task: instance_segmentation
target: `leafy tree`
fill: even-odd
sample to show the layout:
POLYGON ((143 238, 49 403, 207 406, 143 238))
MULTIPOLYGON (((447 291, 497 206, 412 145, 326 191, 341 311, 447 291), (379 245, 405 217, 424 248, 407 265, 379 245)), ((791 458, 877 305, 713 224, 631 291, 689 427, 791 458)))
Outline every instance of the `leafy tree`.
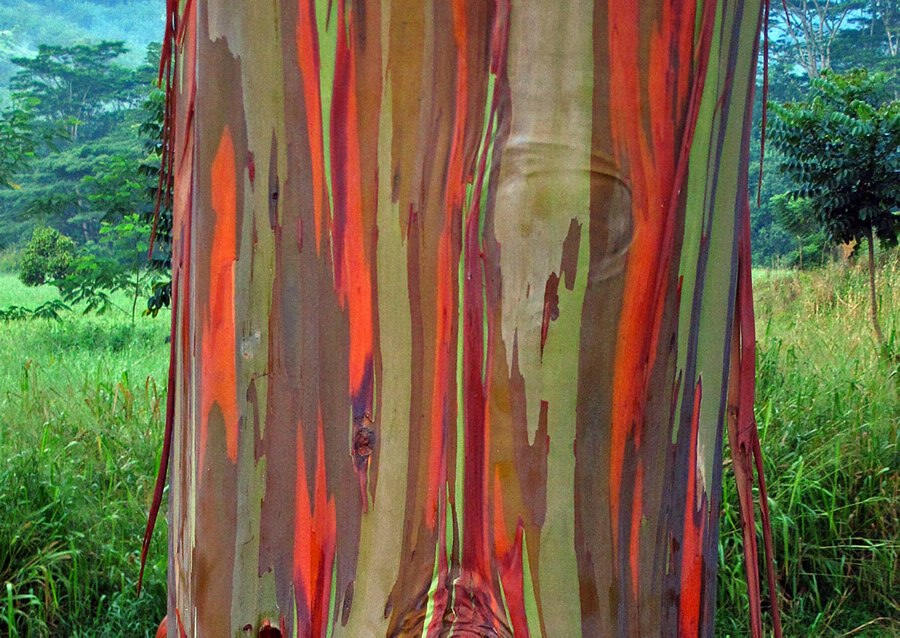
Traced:
POLYGON ((132 324, 135 320, 138 300, 149 292, 151 286, 158 277, 158 273, 149 268, 147 261, 148 241, 150 226, 139 214, 131 213, 123 216, 119 222, 104 222, 100 228, 101 244, 116 264, 113 268, 106 268, 115 275, 115 288, 128 292, 131 300, 130 313, 132 324))
MULTIPOLYGON (((97 239, 101 221, 115 221, 132 212, 143 214, 152 209, 152 196, 148 195, 147 177, 140 168, 149 151, 142 147, 139 129, 147 114, 141 102, 151 90, 151 78, 155 76, 153 56, 158 56, 159 49, 159 45, 148 47, 147 58, 141 66, 127 71, 140 78, 137 96, 130 107, 121 109, 109 104, 96 120, 82 126, 76 140, 69 139, 37 152, 29 171, 18 178, 21 188, 14 193, 0 193, 0 244, 14 242, 31 231, 35 224, 53 226, 84 243, 97 239), (104 119, 114 118, 103 124, 104 119)), ((59 126, 60 122, 48 121, 46 115, 38 121, 39 127, 59 126)), ((35 102, 39 99, 32 95, 28 98, 35 102)))
POLYGON ((138 106, 144 82, 140 71, 121 66, 115 61, 128 50, 121 41, 105 41, 95 44, 80 44, 71 46, 41 45, 36 56, 12 58, 12 62, 20 67, 9 84, 15 94, 35 99, 34 116, 43 122, 65 122, 70 138, 76 141, 85 126, 93 136, 108 129, 118 118, 122 110, 138 106))
POLYGON ((770 26, 772 34, 771 52, 776 60, 789 63, 788 73, 798 70, 811 81, 827 70, 843 71, 856 67, 890 71, 896 68, 900 27, 900 15, 895 0, 786 0, 782 3, 773 3, 770 26))
MULTIPOLYGON (((897 45, 900 28, 900 14, 895 0, 787 0, 772 3, 769 26, 769 75, 768 100, 782 102, 803 99, 810 89, 810 82, 823 71, 845 71, 857 67, 890 72, 889 91, 900 96, 897 69, 897 45)), ((797 250, 797 236, 782 225, 771 198, 796 187, 789 177, 780 170, 777 154, 767 153, 762 168, 762 196, 757 204, 755 192, 759 177, 759 153, 763 89, 758 87, 751 148, 750 182, 754 190, 751 206, 754 263, 768 264, 778 261, 798 262, 802 251, 804 264, 817 261, 820 256, 816 243, 803 243, 803 251, 797 250)))
POLYGON ((15 191, 0 192, 0 235, 5 243, 16 242, 22 235, 29 234, 35 225, 51 225, 84 243, 97 238, 101 221, 114 219, 121 215, 121 203, 128 184, 140 179, 138 169, 143 156, 133 131, 125 127, 117 127, 104 137, 96 140, 85 140, 44 154, 34 159, 29 170, 16 179, 21 188, 15 191), (117 172, 117 177, 105 177, 104 171, 117 172), (129 178, 126 168, 129 164, 135 177, 129 178), (118 179, 125 180, 125 186, 119 186, 118 179), (106 205, 112 205, 115 210, 106 210, 106 205))
POLYGON ((136 69, 124 69, 111 62, 123 49, 121 42, 71 47, 42 47, 37 58, 16 60, 25 68, 15 77, 20 97, 37 105, 41 126, 51 126, 62 121, 79 127, 60 148, 50 149, 35 160, 16 197, 0 197, 0 205, 7 204, 5 216, 11 221, 2 228, 7 234, 35 223, 54 226, 78 238, 82 248, 69 274, 54 281, 67 301, 82 304, 86 311, 104 311, 113 305, 111 293, 127 288, 132 300, 132 318, 140 295, 151 293, 150 308, 157 310, 168 300, 169 288, 160 275, 168 266, 167 234, 169 222, 168 204, 163 205, 164 220, 160 231, 163 237, 153 273, 147 272, 145 237, 153 207, 158 175, 159 149, 161 130, 161 98, 152 96, 151 79, 155 77, 160 45, 149 45, 144 63, 136 69), (120 78, 105 90, 121 92, 113 98, 103 93, 93 96, 96 103, 82 109, 83 99, 69 99, 69 92, 94 90, 85 72, 92 67, 99 67, 98 76, 120 78), (38 67, 49 69, 39 78, 29 76, 28 71, 38 67), (143 252, 134 249, 143 242, 143 252))
POLYGON ((884 71, 893 75, 893 92, 897 92, 897 77, 898 45, 900 45, 900 5, 894 0, 867 0, 859 10, 852 11, 847 17, 848 28, 841 29, 834 40, 832 48, 832 70, 844 71, 863 67, 873 71, 884 71))
POLYGON ((158 39, 161 33, 165 2, 158 0, 3 0, 0 4, 0 87, 5 86, 16 69, 9 58, 33 55, 39 44, 67 44, 98 39, 123 39, 132 51, 122 58, 130 66, 140 61, 145 43, 158 39))
POLYGON ((885 342, 878 320, 875 280, 874 243, 876 237, 885 245, 896 245, 900 220, 897 211, 900 206, 900 101, 892 98, 888 89, 889 77, 885 74, 856 70, 845 74, 824 73, 813 82, 811 93, 806 100, 772 104, 775 119, 771 131, 772 143, 781 152, 780 166, 798 185, 790 195, 808 199, 817 221, 833 242, 868 241, 872 323, 879 344, 885 342))
POLYGON ((84 313, 95 312, 101 314, 115 308, 131 316, 132 325, 136 320, 138 300, 151 291, 152 287, 160 278, 160 272, 148 268, 146 260, 150 225, 133 212, 115 223, 105 222, 101 224, 99 240, 86 245, 77 250, 74 242, 54 229, 45 227, 37 228, 22 255, 20 277, 27 285, 51 284, 58 288, 61 298, 58 303, 31 309, 15 306, 7 307, 0 312, 0 317, 7 320, 31 317, 51 317, 52 313, 79 304, 84 313), (113 301, 113 295, 119 291, 127 292, 130 302, 128 308, 122 308, 113 301))
POLYGON ((69 274, 75 255, 75 244, 72 240, 53 228, 47 227, 40 227, 35 230, 31 239, 24 249, 21 259, 19 277, 28 286, 36 286, 62 278, 69 274))
POLYGON ((70 219, 71 222, 87 222, 103 233, 102 222, 114 223, 130 215, 143 213, 150 208, 150 200, 147 194, 146 177, 141 173, 141 158, 133 154, 116 154, 99 157, 94 172, 83 177, 79 184, 79 191, 84 199, 81 211, 70 219))
POLYGON ((29 161, 34 157, 38 144, 39 139, 34 130, 33 123, 33 115, 28 103, 24 102, 11 107, 0 113, 0 187, 11 188, 19 188, 12 181, 13 176, 22 170, 25 163, 29 161))
POLYGON ((157 275, 147 267, 146 257, 150 227, 133 212, 116 222, 102 222, 99 239, 83 248, 78 258, 74 260, 67 275, 52 282, 60 291, 62 298, 69 304, 83 304, 83 313, 95 312, 101 314, 115 308, 130 316, 132 325, 136 318, 138 300, 149 291, 157 275), (113 294, 121 290, 129 295, 130 303, 128 308, 122 308, 113 301, 113 294))

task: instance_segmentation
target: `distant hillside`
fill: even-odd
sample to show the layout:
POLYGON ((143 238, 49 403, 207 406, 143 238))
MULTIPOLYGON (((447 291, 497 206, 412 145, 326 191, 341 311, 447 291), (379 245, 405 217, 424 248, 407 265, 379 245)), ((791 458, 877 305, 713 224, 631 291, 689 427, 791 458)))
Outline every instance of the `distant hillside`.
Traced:
POLYGON ((1 0, 0 5, 0 93, 2 93, 16 68, 10 62, 10 58, 35 54, 38 44, 72 44, 78 42, 104 40, 121 40, 126 42, 131 50, 123 62, 127 64, 135 64, 143 60, 147 43, 163 39, 165 0, 1 0))

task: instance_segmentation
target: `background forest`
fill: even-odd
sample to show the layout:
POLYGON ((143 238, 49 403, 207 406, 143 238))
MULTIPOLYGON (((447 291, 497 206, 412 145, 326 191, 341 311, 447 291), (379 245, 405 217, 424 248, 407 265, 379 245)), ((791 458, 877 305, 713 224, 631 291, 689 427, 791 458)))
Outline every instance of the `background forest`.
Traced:
MULTIPOLYGON (((0 548, 0 635, 150 636, 165 611, 165 529, 157 529, 142 596, 135 596, 139 548, 161 441, 168 331, 165 237, 150 264, 146 256, 158 180, 162 95, 155 85, 164 10, 163 0, 0 0, 0 321, 0 548)), ((895 0, 790 0, 773 2, 768 34, 768 138, 761 167, 763 100, 761 59, 750 156, 751 215, 758 340, 757 406, 775 531, 781 606, 788 635, 892 636, 900 633, 898 576, 900 469, 897 382, 900 353, 900 258, 896 249, 898 177, 900 7, 895 0), (871 145, 883 195, 865 214, 841 186, 815 179, 815 167, 851 138, 883 140, 871 145), (795 138, 810 139, 827 129, 833 150, 803 151, 795 138), (854 109, 850 116, 815 111, 840 93, 854 109), (870 290, 865 233, 874 228, 874 287, 870 290), (870 320, 873 300, 878 308, 881 337, 875 338, 870 320)), ((747 607, 733 477, 726 471, 720 550, 718 635, 746 636, 747 607)), ((854 155, 824 171, 840 177, 861 160, 854 155)), ((166 202, 162 201, 161 231, 166 232, 166 202)))

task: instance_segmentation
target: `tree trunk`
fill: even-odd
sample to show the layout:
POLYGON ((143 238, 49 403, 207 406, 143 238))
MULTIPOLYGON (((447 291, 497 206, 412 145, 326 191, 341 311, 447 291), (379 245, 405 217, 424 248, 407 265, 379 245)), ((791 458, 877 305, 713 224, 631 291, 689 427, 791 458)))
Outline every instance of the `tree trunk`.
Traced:
MULTIPOLYGON (((753 459, 759 460, 752 411, 753 344, 746 173, 760 2, 546 0, 281 0, 267 2, 169 1, 180 6, 174 67, 173 393, 168 635, 403 636, 632 636, 713 635, 724 422, 732 423, 743 495, 750 499, 753 459)), ((761 630, 751 501, 743 500, 754 634, 761 630)))
POLYGON ((868 268, 870 295, 870 310, 873 327, 876 337, 879 346, 884 346, 885 341, 878 317, 877 296, 875 276, 876 268, 874 254, 874 233, 872 227, 870 226, 867 233, 868 253, 868 268))

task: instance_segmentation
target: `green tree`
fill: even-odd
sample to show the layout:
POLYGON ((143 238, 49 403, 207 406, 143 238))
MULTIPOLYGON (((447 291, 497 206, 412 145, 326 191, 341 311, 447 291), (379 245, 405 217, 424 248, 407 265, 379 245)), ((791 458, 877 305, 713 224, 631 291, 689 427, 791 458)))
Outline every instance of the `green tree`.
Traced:
POLYGON ((896 245, 900 220, 897 211, 900 206, 900 101, 891 97, 888 74, 855 70, 844 74, 826 72, 813 81, 811 92, 806 100, 772 104, 774 119, 771 134, 773 144, 781 154, 780 166, 797 184, 791 196, 807 198, 818 221, 831 240, 837 243, 867 240, 872 323, 879 345, 885 341, 878 319, 875 278, 874 245, 876 238, 886 245, 896 245))
POLYGON ((776 11, 773 15, 777 28, 782 30, 786 37, 775 41, 775 49, 781 48, 791 57, 793 62, 802 68, 810 80, 816 78, 824 71, 832 68, 833 55, 832 51, 836 40, 840 34, 850 26, 851 12, 859 12, 865 9, 867 3, 863 0, 785 0, 782 5, 785 10, 784 15, 776 11))
POLYGON ((38 145, 38 137, 34 131, 33 120, 33 115, 27 103, 22 103, 12 106, 0 113, 0 187, 9 188, 19 188, 12 180, 14 175, 22 170, 25 164, 33 158, 38 145))
POLYGON ((75 255, 75 244, 72 240, 53 228, 47 227, 40 227, 35 230, 31 239, 26 246, 21 257, 19 276, 23 283, 30 286, 36 286, 62 278, 69 274, 75 255))
POLYGON ((3 0, 0 4, 0 87, 5 87, 16 70, 9 58, 34 55, 39 44, 65 44, 88 42, 98 39, 124 39, 132 51, 123 58, 130 66, 140 61, 145 43, 159 39, 166 2, 158 0, 3 0))
MULTIPOLYGON (((810 82, 823 71, 845 71, 857 67, 890 72, 892 77, 890 89, 897 97, 900 92, 897 82, 897 49, 900 14, 896 0, 788 0, 772 3, 769 25, 769 68, 768 99, 780 102, 803 99, 810 89, 810 82)), ((798 261, 799 253, 795 234, 782 225, 778 211, 771 201, 772 197, 795 187, 790 178, 780 170, 777 155, 767 152, 762 165, 762 185, 761 198, 757 204, 755 189, 759 179, 761 118, 764 92, 761 85, 757 91, 750 164, 752 192, 751 207, 754 263, 767 264, 782 261, 798 261)), ((808 263, 807 256, 816 261, 817 249, 815 244, 804 243, 804 264, 808 263)))
POLYGON ((832 70, 845 71, 855 68, 866 68, 872 71, 883 71, 893 74, 894 81, 893 92, 897 93, 897 65, 900 48, 900 7, 896 0, 866 0, 861 8, 850 13, 847 18, 848 28, 841 29, 834 40, 832 48, 832 70))
MULTIPOLYGON (((140 128, 147 115, 143 102, 150 91, 156 65, 151 59, 159 54, 159 45, 148 47, 146 60, 138 67, 121 73, 139 78, 135 95, 119 103, 106 102, 101 112, 93 114, 93 119, 80 125, 77 139, 65 138, 51 147, 46 145, 38 149, 28 171, 17 178, 21 188, 15 192, 0 193, 0 243, 17 242, 31 231, 35 224, 52 225, 83 243, 97 239, 101 221, 119 221, 123 215, 133 213, 143 214, 152 209, 152 195, 148 195, 147 178, 140 167, 150 152, 142 146, 140 128)), ((39 131, 70 124, 71 118, 53 120, 60 115, 45 111, 35 120, 39 131)), ((30 93, 23 87, 19 95, 37 104, 42 90, 32 81, 30 93)))
POLYGON ((118 41, 105 41, 95 44, 80 44, 71 46, 41 45, 35 57, 18 57, 11 60, 21 69, 11 78, 10 87, 15 94, 35 99, 34 117, 46 123, 65 122, 70 139, 74 141, 83 133, 82 128, 87 128, 89 136, 95 137, 110 128, 122 111, 137 106, 140 102, 143 82, 142 69, 130 69, 117 64, 115 60, 128 51, 125 43, 118 41))
POLYGON ((151 200, 147 192, 147 180, 141 169, 141 157, 134 154, 114 154, 99 158, 93 172, 82 178, 79 184, 79 191, 84 198, 84 205, 81 213, 71 219, 77 222, 86 220, 99 229, 101 222, 114 223, 132 214, 144 214, 151 206, 151 200))
POLYGON ((142 188, 135 185, 141 179, 139 168, 143 155, 132 125, 115 127, 108 135, 96 140, 85 140, 40 154, 30 164, 29 170, 16 178, 20 188, 14 191, 0 192, 0 235, 6 243, 14 243, 24 235, 29 235, 35 225, 50 225, 83 243, 96 239, 101 221, 118 219, 123 212, 121 204, 133 194, 136 202, 143 198, 142 188))
POLYGON ((132 324, 136 321, 138 299, 149 293, 160 277, 159 272, 148 267, 146 258, 150 225, 134 212, 114 223, 102 221, 98 240, 76 249, 74 241, 50 227, 38 227, 23 252, 20 268, 20 279, 28 286, 51 284, 60 291, 61 300, 32 309, 16 306, 7 307, 0 312, 0 318, 6 320, 55 315, 59 310, 71 308, 69 304, 80 305, 84 313, 94 312, 101 314, 111 309, 117 309, 126 314, 130 314, 132 324), (124 308, 113 302, 113 294, 120 290, 129 296, 129 308, 124 308))
POLYGON ((150 226, 135 213, 131 213, 114 222, 101 222, 98 240, 82 248, 81 253, 73 262, 67 275, 51 282, 59 288, 62 298, 69 304, 83 304, 83 313, 95 312, 103 313, 113 308, 130 315, 132 325, 136 320, 138 300, 149 292, 158 274, 148 267, 146 259, 150 226), (121 290, 129 296, 129 308, 122 308, 113 301, 113 294, 121 290))

